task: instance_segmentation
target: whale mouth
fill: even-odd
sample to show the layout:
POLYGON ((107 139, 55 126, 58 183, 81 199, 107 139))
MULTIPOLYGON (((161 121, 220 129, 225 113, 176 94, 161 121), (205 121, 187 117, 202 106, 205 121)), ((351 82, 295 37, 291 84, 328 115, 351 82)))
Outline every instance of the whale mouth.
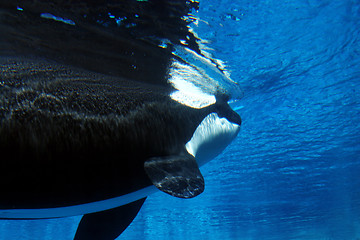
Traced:
POLYGON ((189 142, 187 142, 185 146, 188 153, 195 157, 199 166, 203 165, 221 153, 232 141, 236 137, 240 130, 240 125, 235 123, 230 122, 227 118, 223 117, 219 117, 217 113, 212 113, 207 115, 196 129, 192 137, 189 142))

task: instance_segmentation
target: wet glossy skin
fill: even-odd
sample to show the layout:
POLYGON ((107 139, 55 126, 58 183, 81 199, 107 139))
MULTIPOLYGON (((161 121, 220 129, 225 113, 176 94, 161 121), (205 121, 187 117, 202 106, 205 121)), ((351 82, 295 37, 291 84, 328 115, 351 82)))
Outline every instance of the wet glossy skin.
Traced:
POLYGON ((211 111, 234 118, 235 114, 231 113, 226 105, 214 105, 201 109, 194 109, 178 103, 169 98, 163 88, 87 72, 41 61, 14 60, 2 58, 2 67, 12 70, 2 71, 1 105, 2 109, 0 148, 9 158, 3 159, 1 163, 4 171, 0 178, 1 189, 6 197, 1 198, 1 208, 40 208, 65 206, 102 200, 123 195, 151 185, 143 169, 143 162, 150 157, 172 155, 185 151, 185 144, 189 141, 198 125, 211 111), (30 65, 32 69, 31 73, 25 73, 30 65))

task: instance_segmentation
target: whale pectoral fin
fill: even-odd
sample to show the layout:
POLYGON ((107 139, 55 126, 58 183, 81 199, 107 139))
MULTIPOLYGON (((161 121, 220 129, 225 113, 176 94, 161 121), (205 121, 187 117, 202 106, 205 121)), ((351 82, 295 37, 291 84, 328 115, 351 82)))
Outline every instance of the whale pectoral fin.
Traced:
POLYGON ((146 198, 141 199, 123 206, 108 210, 84 215, 81 220, 74 238, 74 240, 113 240, 117 238, 130 224, 136 216, 144 202, 146 198))
POLYGON ((202 175, 199 169, 196 161, 194 157, 190 155, 173 155, 175 156, 156 157, 148 159, 144 164, 145 171, 152 182, 158 189, 173 196, 181 198, 190 198, 194 197, 198 195, 204 191, 204 180, 202 175))

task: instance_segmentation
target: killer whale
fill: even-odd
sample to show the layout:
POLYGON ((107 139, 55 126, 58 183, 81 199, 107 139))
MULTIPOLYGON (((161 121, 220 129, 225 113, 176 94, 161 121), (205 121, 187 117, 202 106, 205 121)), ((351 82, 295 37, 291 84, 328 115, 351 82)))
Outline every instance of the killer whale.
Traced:
MULTIPOLYGON (((204 190, 204 180, 198 168, 223 150, 239 132, 242 119, 228 106, 229 94, 217 85, 209 84, 212 77, 206 79, 204 72, 216 72, 217 76, 223 76, 220 72, 207 66, 192 65, 179 52, 185 47, 169 44, 166 48, 150 45, 141 40, 141 44, 130 43, 124 37, 110 38, 115 42, 130 47, 134 57, 123 60, 124 55, 123 48, 114 47, 117 53, 118 66, 112 67, 108 51, 99 53, 100 62, 91 50, 82 56, 77 49, 70 51, 53 39, 44 39, 35 50, 20 41, 8 23, 2 24, 2 35, 0 64, 1 68, 0 103, 0 150, 5 157, 1 161, 0 187, 2 192, 0 200, 0 219, 37 219, 84 215, 79 225, 75 239, 115 239, 132 221, 147 196, 158 189, 176 197, 187 198, 195 197, 204 190), (197 95, 197 91, 206 92, 205 100, 197 95), (197 75, 208 80, 203 85, 197 75), (182 83, 185 78, 188 84, 184 90, 182 83), (190 92, 190 87, 198 90, 190 92), (158 60, 154 66, 154 59, 158 60)), ((65 47, 77 41, 67 35, 71 26, 57 25, 69 40, 65 47)), ((95 36, 85 39, 93 44, 101 41, 95 36)), ((53 26, 54 22, 40 22, 41 26, 53 26)), ((190 55, 202 58, 193 48, 190 55)), ((29 34, 34 37, 30 27, 29 34)), ((101 50, 105 45, 98 45, 101 50)))
MULTIPOLYGON (((129 204, 128 209, 133 209, 132 202, 139 208, 139 201, 154 191, 151 185, 155 185, 158 189, 177 197, 189 198, 200 194, 204 188, 204 180, 197 166, 206 162, 196 162, 196 156, 209 149, 206 145, 215 146, 223 142, 224 146, 216 148, 220 151, 237 135, 241 121, 237 114, 230 109, 226 102, 219 102, 201 109, 192 108, 173 100, 160 89, 122 79, 110 79, 106 76, 94 74, 89 78, 88 74, 61 66, 51 65, 52 73, 42 82, 37 82, 38 78, 36 71, 43 72, 44 62, 38 63, 32 58, 30 62, 7 59, 0 61, 5 68, 23 67, 30 63, 37 70, 31 73, 36 78, 30 79, 28 85, 21 82, 21 88, 9 87, 14 79, 3 74, 4 84, 2 95, 3 118, 0 131, 1 141, 0 151, 10 157, 2 160, 0 182, 3 196, 0 200, 0 218, 17 219, 49 218, 85 214, 90 218, 94 212, 103 211, 129 204), (131 99, 123 101, 130 93, 131 99), (63 75, 68 71, 72 76, 63 75)), ((116 230, 120 224, 115 221, 116 230)), ((124 208, 119 215, 124 216, 124 208)), ((16 72, 23 72, 17 68, 16 72)))

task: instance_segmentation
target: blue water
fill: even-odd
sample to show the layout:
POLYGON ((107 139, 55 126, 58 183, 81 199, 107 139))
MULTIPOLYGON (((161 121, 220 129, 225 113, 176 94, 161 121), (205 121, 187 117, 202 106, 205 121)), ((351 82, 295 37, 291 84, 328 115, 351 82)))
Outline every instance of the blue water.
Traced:
MULTIPOLYGON (((137 217, 118 240, 133 240, 137 239, 156 240, 204 239, 209 240, 360 240, 360 15, 360 2, 356 0, 295 0, 291 1, 227 0, 202 0, 197 15, 202 20, 192 26, 202 38, 207 39, 215 57, 225 61, 233 79, 241 83, 245 97, 231 105, 243 117, 242 131, 225 152, 201 169, 206 181, 206 191, 199 196, 189 200, 177 199, 160 192, 149 197, 137 217)), ((40 240, 44 239, 71 240, 81 217, 72 218, 30 221, 0 221, 0 239, 40 240)))

